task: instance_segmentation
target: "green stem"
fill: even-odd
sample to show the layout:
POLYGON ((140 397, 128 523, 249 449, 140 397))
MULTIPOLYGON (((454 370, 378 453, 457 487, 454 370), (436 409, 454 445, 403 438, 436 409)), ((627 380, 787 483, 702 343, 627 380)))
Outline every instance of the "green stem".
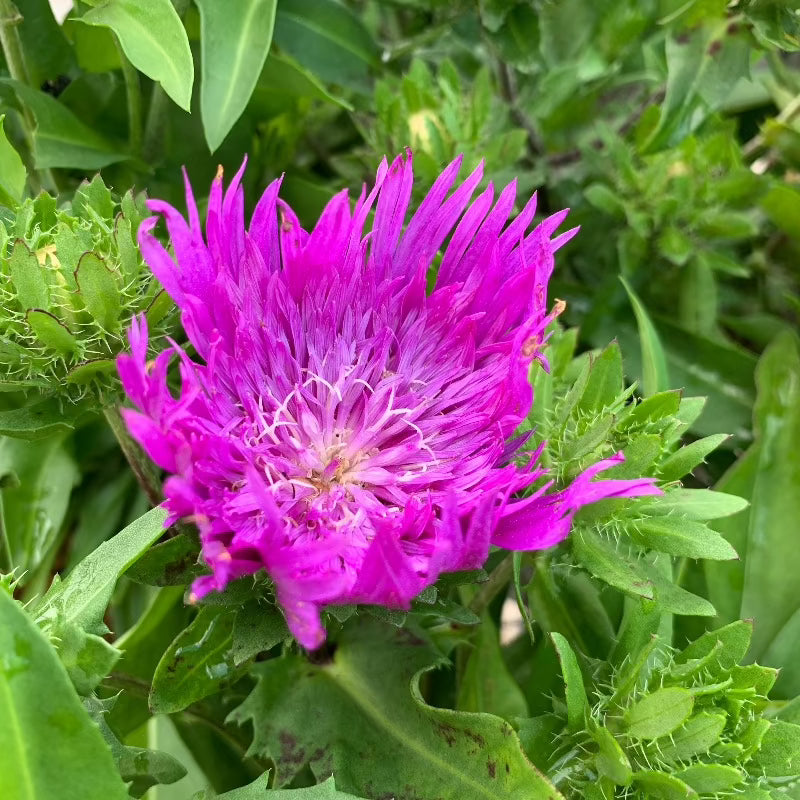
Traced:
MULTIPOLYGON (((151 166, 160 156, 165 135, 167 119, 167 112, 171 101, 158 82, 154 83, 151 95, 144 132, 144 139, 142 147, 142 157, 151 166)), ((190 0, 171 0, 178 16, 182 18, 188 9, 190 0)))
POLYGON ((7 531, 5 524, 3 502, 2 492, 0 492, 0 545, 2 545, 2 550, 0 550, 0 572, 8 573, 12 571, 14 566, 10 543, 8 538, 7 531))
POLYGON ((513 571, 513 554, 509 553, 494 569, 490 574, 487 581, 481 584, 478 591, 469 603, 469 609, 480 617, 498 594, 506 588, 512 579, 513 571))
POLYGON ((122 418, 118 407, 111 406, 104 409, 104 415, 141 487, 154 507, 163 501, 163 497, 159 473, 157 468, 130 435, 122 418))
POLYGON ((142 99, 139 73, 127 57, 124 52, 118 38, 115 35, 115 41, 120 57, 123 76, 125 81, 128 113, 129 142, 132 153, 138 156, 142 147, 142 99))

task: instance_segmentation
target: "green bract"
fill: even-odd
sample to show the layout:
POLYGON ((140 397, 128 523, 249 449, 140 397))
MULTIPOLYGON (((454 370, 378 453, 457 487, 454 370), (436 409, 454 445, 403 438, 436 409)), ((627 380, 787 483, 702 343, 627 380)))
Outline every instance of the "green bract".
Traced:
POLYGON ((608 665, 581 663, 564 638, 553 633, 567 690, 564 700, 555 699, 553 713, 520 721, 520 735, 531 759, 549 774, 566 797, 605 800, 613 798, 718 798, 731 796, 777 800, 794 796, 800 777, 800 726, 777 718, 766 700, 778 670, 756 665, 739 666, 750 643, 752 623, 739 621, 701 636, 680 652, 670 653, 658 637, 608 671, 608 665), (541 736, 545 730, 558 741, 555 748, 541 736), (577 715, 582 723, 576 728, 569 721, 577 715), (584 692, 584 674, 593 678, 584 692))
POLYGON ((143 312, 156 336, 163 334, 172 303, 141 259, 136 242, 137 229, 147 213, 144 195, 129 191, 121 198, 116 198, 98 175, 90 182, 83 182, 70 202, 58 208, 56 199, 45 193, 21 203, 14 215, 7 210, 0 221, 0 391, 21 391, 73 402, 84 400, 93 405, 111 403, 117 392, 115 357, 126 345, 126 331, 132 316, 143 312))

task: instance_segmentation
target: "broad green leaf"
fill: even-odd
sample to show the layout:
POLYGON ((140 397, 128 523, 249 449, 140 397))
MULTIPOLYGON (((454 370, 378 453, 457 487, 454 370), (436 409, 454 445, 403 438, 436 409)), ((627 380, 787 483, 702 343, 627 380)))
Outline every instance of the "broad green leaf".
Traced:
POLYGON ((742 620, 738 620, 730 624, 712 631, 708 631, 691 643, 675 657, 675 664, 685 664, 696 659, 704 659, 708 654, 715 653, 713 663, 707 663, 703 666, 714 674, 727 670, 740 663, 747 652, 753 635, 753 622, 742 620))
POLYGON ((95 252, 87 252, 81 258, 75 271, 75 277, 81 297, 87 309, 96 322, 109 331, 116 330, 121 309, 120 294, 120 287, 114 272, 108 268, 101 258, 95 252))
POLYGON ((201 112, 206 140, 212 152, 217 149, 246 107, 260 75, 270 48, 277 4, 277 0, 242 0, 234 4, 223 4, 215 0, 197 0, 201 18, 202 79, 201 92, 201 112))
POLYGON ((73 168, 85 170, 95 170, 124 159, 128 156, 81 121, 64 105, 48 94, 35 90, 20 82, 8 79, 1 80, 11 86, 23 104, 29 108, 36 120, 36 128, 34 132, 34 157, 36 168, 43 169, 54 167, 73 168))
POLYGON ((577 408, 584 413, 589 414, 600 412, 607 407, 612 406, 624 389, 624 381, 622 355, 619 346, 616 342, 612 342, 602 353, 592 360, 588 382, 578 403, 577 408))
POLYGON ((576 655, 566 639, 561 634, 551 631, 550 635, 558 655, 565 687, 565 696, 567 711, 568 729, 574 732, 584 728, 588 711, 588 702, 582 675, 576 655))
POLYGON ((107 632, 103 619, 112 593, 119 577, 140 557, 142 553, 162 535, 167 514, 162 508, 154 508, 136 520, 111 539, 105 542, 76 566, 64 581, 54 581, 50 588, 34 609, 37 620, 44 623, 56 617, 78 624, 88 632, 101 635, 107 632))
POLYGON ((85 407, 78 405, 65 405, 56 398, 48 398, 16 409, 0 412, 0 435, 29 440, 45 438, 58 433, 72 430, 80 418, 87 412, 85 407))
POLYGON ((277 787, 285 786, 306 762, 320 779, 335 771, 337 788, 356 795, 437 797, 446 800, 495 798, 505 800, 558 800, 564 799, 528 761, 511 726, 498 717, 435 708, 424 703, 418 687, 419 676, 442 660, 425 640, 414 631, 360 620, 357 627, 347 627, 340 637, 333 658, 327 663, 312 663, 295 654, 254 665, 259 684, 229 719, 241 723, 252 722, 254 734, 252 752, 273 759, 277 787))
POLYGON ((717 434, 703 438, 684 446, 662 461, 659 467, 659 480, 666 482, 677 480, 692 472, 699 464, 703 462, 706 456, 713 451, 729 438, 726 434, 717 434))
POLYGON ((286 0, 279 4, 275 23, 274 40, 281 48, 327 83, 331 83, 358 89, 364 89, 370 67, 379 67, 377 46, 359 18, 348 8, 335 0, 286 0))
POLYGON ((217 607, 203 607, 190 625, 179 634, 163 654, 154 673, 149 700, 150 709, 155 713, 173 713, 183 710, 192 703, 219 690, 239 676, 229 652, 231 648, 235 612, 222 610, 217 607))
POLYGON ((729 560, 737 558, 736 551, 723 537, 703 523, 676 515, 678 514, 632 520, 623 523, 627 532, 638 542, 649 548, 674 555, 697 559, 729 560))
MULTIPOLYGON (((755 621, 751 656, 757 660, 800 607, 800 570, 796 569, 797 559, 796 521, 800 518, 800 356, 797 336, 789 332, 779 337, 769 346, 760 360, 756 375, 758 394, 754 415, 759 454, 753 490, 746 551, 741 554, 745 560, 745 580, 742 596, 741 615, 755 621)), ((800 672, 800 665, 776 664, 800 672)))
POLYGON ((758 752, 753 759, 756 769, 761 769, 769 777, 782 778, 800 773, 800 726, 779 720, 772 724, 770 728, 765 734, 758 752))
POLYGON ((17 28, 24 55, 25 67, 29 84, 33 86, 42 86, 45 82, 58 80, 59 76, 69 75, 74 67, 74 56, 68 40, 55 18, 49 3, 42 0, 15 0, 14 5, 21 15, 17 28))
POLYGON ((637 739, 653 740, 669 734, 685 723, 691 714, 694 706, 694 697, 691 691, 682 687, 669 687, 658 689, 642 697, 625 712, 624 719, 628 735, 637 739))
POLYGON ((32 442, 4 437, 0 440, 0 474, 15 473, 18 485, 3 487, 2 492, 2 516, 14 567, 24 572, 34 571, 51 553, 58 540, 73 488, 79 478, 78 467, 65 444, 65 433, 58 434, 32 442))
POLYGON ((284 109, 295 98, 307 97, 332 103, 348 110, 352 110, 352 106, 343 98, 331 94, 314 74, 305 69, 296 61, 284 53, 270 52, 251 100, 254 110, 277 112, 284 109))
POLYGON ((259 654, 290 638, 289 633, 284 616, 276 606, 252 600, 237 611, 232 636, 231 655, 235 666, 239 666, 259 654))
POLYGON ((240 788, 219 795, 207 793, 197 794, 193 800, 211 800, 216 797, 220 800, 263 800, 267 798, 274 800, 362 800, 354 795, 337 790, 334 777, 332 776, 322 783, 306 788, 286 790, 268 790, 268 773, 265 774, 252 783, 240 788))
POLYGON ((5 115, 0 115, 0 203, 14 207, 18 205, 24 191, 27 174, 23 163, 19 155, 8 140, 3 127, 5 115))
POLYGON ((712 746, 718 742, 726 723, 726 717, 724 713, 712 713, 703 711, 690 717, 684 724, 662 740, 657 740, 654 745, 658 754, 668 763, 673 764, 688 760, 697 755, 708 752, 712 746))
POLYGON ((189 112, 194 75, 194 66, 187 36, 182 23, 170 0, 149 0, 145 3, 134 0, 108 0, 101 5, 90 9, 79 19, 87 24, 108 27, 116 34, 125 54, 134 66, 153 80, 158 82, 175 103, 189 112))
POLYGON ((620 279, 628 294, 636 319, 639 332, 643 378, 643 386, 644 394, 649 396, 670 389, 670 383, 665 353, 658 334, 643 304, 625 278, 620 275, 620 279))
POLYGON ((518 717, 524 718, 529 716, 527 705, 523 692, 510 673, 503 659, 498 633, 489 615, 484 615, 475 632, 474 647, 469 655, 460 686, 456 707, 459 711, 484 712, 512 721, 518 717))
POLYGON ((6 800, 41 800, 45 798, 126 800, 128 793, 115 768, 109 748, 84 709, 52 647, 29 617, 7 592, 0 589, 0 719, 0 795, 6 800))
POLYGON ((26 312, 26 320, 31 330, 42 345, 65 355, 75 352, 78 347, 78 342, 74 335, 64 323, 48 311, 37 309, 33 309, 26 312))
POLYGON ((75 623, 56 621, 47 632, 54 642, 59 658, 64 666, 77 692, 82 696, 89 696, 103 679, 110 673, 120 656, 120 651, 100 636, 88 634, 75 623))
POLYGON ((644 797, 651 798, 655 800, 684 800, 688 798, 697 796, 696 792, 688 785, 672 775, 662 772, 648 770, 635 773, 633 777, 634 782, 644 793, 644 797))

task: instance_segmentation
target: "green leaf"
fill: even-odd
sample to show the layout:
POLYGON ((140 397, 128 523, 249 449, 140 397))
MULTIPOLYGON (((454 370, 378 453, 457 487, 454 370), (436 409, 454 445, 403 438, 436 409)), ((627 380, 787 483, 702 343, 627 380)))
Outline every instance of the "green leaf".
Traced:
POLYGON ((684 724, 662 740, 656 742, 656 752, 668 763, 673 764, 688 760, 695 756, 708 752, 712 746, 718 742, 726 723, 726 717, 724 713, 711 713, 703 711, 690 717, 684 724))
POLYGON ((704 489, 673 489, 664 495, 653 500, 642 501, 638 505, 640 509, 647 513, 662 514, 682 513, 688 520, 703 520, 716 519, 733 515, 743 511, 748 505, 747 501, 736 495, 704 489))
POLYGON ((33 609, 38 622, 46 622, 58 617, 77 624, 88 632, 102 635, 107 632, 103 619, 117 580, 141 555, 152 544, 163 534, 166 511, 156 507, 140 517, 111 539, 103 543, 91 554, 78 564, 64 581, 55 580, 45 595, 33 609))
POLYGON ((35 90, 20 82, 8 79, 0 79, 12 87, 22 103, 29 108, 37 122, 34 134, 34 158, 37 169, 57 167, 95 170, 124 159, 128 156, 78 119, 67 107, 48 94, 35 90))
MULTIPOLYGON (((354 795, 336 790, 334 776, 322 783, 308 788, 289 790, 275 790, 267 792, 267 796, 276 800, 361 800, 354 795)), ((227 793, 231 795, 230 800, 249 800, 248 796, 234 797, 233 793, 227 793)), ((220 797, 226 798, 227 794, 220 797)), ((252 795, 253 799, 258 796, 252 795)))
MULTIPOLYGON (((753 618, 755 625, 751 655, 757 660, 800 607, 800 570, 796 570, 797 556, 797 538, 793 522, 800 518, 800 353, 797 335, 787 332, 776 339, 767 349, 759 362, 756 375, 758 394, 754 415, 759 452, 752 497, 746 552, 746 570, 741 605, 741 616, 753 618)), ((789 669, 800 677, 800 664, 775 664, 789 669)))
POLYGON ((110 28, 117 36, 125 54, 134 66, 153 80, 158 82, 175 103, 189 112, 194 75, 194 68, 190 46, 182 23, 170 0, 149 0, 145 3, 134 0, 107 0, 103 4, 91 9, 78 19, 88 24, 110 28))
POLYGON ((620 786, 628 786, 632 778, 632 771, 629 759, 620 745, 611 733, 604 727, 599 727, 591 734, 598 746, 598 752, 594 759, 598 772, 620 786))
POLYGON ((703 794, 726 792, 730 791, 744 780, 744 776, 741 771, 732 766, 720 764, 695 764, 675 775, 681 780, 692 787, 697 792, 703 794))
POLYGON ((0 202, 15 208, 21 199, 24 191, 27 174, 23 163, 19 155, 9 142, 3 127, 5 115, 0 115, 0 202))
POLYGON ((47 398, 38 402, 15 409, 0 412, 0 435, 29 440, 44 438, 58 433, 72 430, 86 410, 82 406, 73 404, 67 405, 62 403, 56 398, 47 398))
POLYGON ((694 704, 694 697, 691 691, 682 687, 669 687, 659 689, 641 698, 626 711, 624 718, 628 735, 634 738, 650 740, 668 735, 686 722, 692 712, 694 704))
POLYGON ((75 272, 75 278, 82 298, 86 308, 94 319, 106 330, 111 331, 116 330, 121 308, 120 291, 114 272, 110 270, 99 256, 93 252, 86 252, 81 258, 75 272))
POLYGON ((14 4, 22 18, 17 26, 24 56, 25 67, 29 83, 33 86, 40 86, 48 81, 55 81, 61 76, 70 74, 74 66, 74 58, 69 42, 55 18, 49 3, 42 0, 15 0, 14 4))
POLYGON ((753 759, 755 768, 763 770, 768 777, 780 778, 800 775, 800 726, 779 720, 773 723, 770 728, 765 734, 758 752, 753 759))
POLYGON ((235 666, 239 666, 259 654, 290 638, 285 619, 279 609, 275 606, 253 600, 249 602, 237 612, 232 635, 231 655, 235 666))
POLYGON ((99 731, 90 719, 49 643, 26 614, 7 592, 0 590, 0 719, 0 795, 11 800, 40 800, 44 798, 126 800, 128 793, 114 766, 111 754, 99 731))
POLYGON ((697 796, 693 789, 675 776, 663 772, 653 771, 642 771, 634 774, 633 779, 635 784, 645 792, 644 796, 656 800, 684 800, 684 798, 697 796))
POLYGON ((204 570, 198 562, 200 549, 198 540, 185 534, 180 534, 152 547, 128 571, 127 577, 135 582, 153 586, 186 586, 204 570))
POLYGON ((369 67, 379 67, 378 49, 371 36, 358 17, 346 7, 335 0, 289 0, 279 4, 275 23, 274 42, 324 81, 357 89, 365 89, 369 67))
POLYGON ((719 560, 736 559, 737 555, 732 546, 721 536, 703 523, 675 515, 658 516, 622 522, 625 530, 637 541, 649 548, 674 555, 697 559, 701 558, 719 560))
POLYGON ((580 411, 590 414, 598 413, 611 406, 618 400, 620 394, 624 389, 624 381, 622 355, 618 343, 613 341, 601 354, 592 360, 588 381, 577 406, 580 411))
POLYGON ((84 697, 90 695, 98 685, 111 671, 120 656, 120 651, 100 636, 85 633, 79 626, 73 623, 60 624, 57 620, 48 631, 56 646, 57 653, 69 676, 77 692, 84 697))
POLYGON ((644 306, 624 277, 620 276, 620 280, 623 284, 628 295, 636 318, 639 334, 643 375, 643 386, 644 394, 648 396, 667 390, 670 386, 666 357, 658 334, 644 306))
POLYGON ((565 637, 556 632, 551 632, 550 635, 557 652, 565 685, 565 694, 567 713, 568 729, 573 732, 584 729, 588 708, 588 703, 582 674, 575 654, 565 637))
POLYGON ((65 444, 65 433, 59 433, 33 442, 3 437, 0 441, 0 474, 14 473, 17 478, 17 486, 7 486, 2 489, 2 515, 13 566, 22 571, 34 571, 50 555, 58 540, 73 488, 79 478, 78 467, 65 444))
POLYGON ((206 140, 212 152, 217 149, 246 107, 261 73, 271 45, 277 0, 242 0, 233 5, 219 3, 215 0, 197 0, 201 19, 202 74, 201 97, 201 112, 206 140))
POLYGON ((203 607, 191 624, 178 635, 164 653, 155 670, 149 700, 150 707, 153 713, 173 713, 183 710, 192 703, 217 691, 238 676, 229 652, 231 647, 235 612, 222 610, 217 607, 203 607))
POLYGON ((77 339, 65 324, 47 310, 33 309, 26 312, 27 323, 42 345, 65 355, 75 352, 78 347, 77 339))
POLYGON ((467 661, 459 691, 456 707, 459 711, 486 712, 508 720, 529 716, 527 702, 521 689, 510 673, 504 661, 497 631, 489 615, 485 614, 475 632, 474 646, 467 661))
POLYGON ((443 800, 494 798, 508 800, 563 800, 562 795, 533 767, 522 752, 518 738, 507 722, 487 714, 473 714, 432 707, 424 703, 417 684, 422 673, 442 660, 416 630, 400 629, 361 620, 342 631, 332 661, 314 664, 295 654, 259 663, 252 668, 259 681, 255 689, 229 719, 253 724, 254 741, 250 751, 274 759, 276 787, 285 786, 307 762, 318 778, 330 776, 333 765, 343 765, 336 774, 337 787, 357 795, 439 797, 443 800))
POLYGON ((631 595, 652 599, 655 595, 652 582, 637 569, 634 563, 626 559, 611 545, 586 527, 582 527, 573 533, 571 540, 575 554, 581 564, 593 575, 603 581, 631 595))
POLYGON ((13 248, 7 262, 9 277, 18 303, 23 310, 38 308, 47 308, 49 304, 49 291, 45 270, 41 267, 35 254, 28 247, 22 239, 17 239, 14 243, 13 248))
POLYGON ((690 473, 701 463, 703 463, 706 456, 713 451, 729 438, 727 434, 716 434, 698 440, 681 448, 661 462, 659 466, 659 480, 666 482, 677 480, 690 473))

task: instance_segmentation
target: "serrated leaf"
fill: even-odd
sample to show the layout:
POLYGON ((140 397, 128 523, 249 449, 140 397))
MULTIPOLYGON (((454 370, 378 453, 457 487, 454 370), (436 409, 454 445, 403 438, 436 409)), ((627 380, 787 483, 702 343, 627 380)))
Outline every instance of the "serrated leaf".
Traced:
POLYGON ((89 718, 54 651, 39 629, 7 592, 0 590, 0 716, 4 722, 0 727, 0 796, 15 800, 38 800, 45 798, 103 798, 107 800, 126 800, 128 793, 116 770, 111 754, 99 731, 89 718))
POLYGON ((5 115, 0 115, 0 202, 15 208, 22 198, 25 186, 27 175, 24 165, 19 155, 10 143, 4 131, 4 123, 5 115))
POLYGON ((741 771, 730 765, 716 764, 695 764, 676 774, 676 777, 690 786, 699 793, 706 794, 725 792, 730 791, 744 780, 744 776, 741 771))
POLYGON ((91 316, 107 331, 112 331, 117 328, 121 308, 120 291, 115 275, 106 265, 98 255, 92 252, 86 252, 81 258, 75 272, 75 279, 82 299, 91 316))
POLYGON ((677 480, 692 472, 699 464, 703 463, 706 457, 730 437, 725 434, 716 434, 698 440, 681 448, 661 462, 659 469, 659 480, 666 482, 677 480))
POLYGON ((134 66, 153 80, 158 82, 175 103, 189 112, 194 74, 194 68, 190 46, 182 23, 170 0, 148 0, 147 4, 134 0, 109 0, 101 5, 90 9, 78 19, 90 25, 108 27, 116 34, 126 55, 134 66))
POLYGON ((143 552, 163 534, 166 511, 161 508, 155 508, 140 517, 111 539, 105 542, 76 566, 64 581, 55 581, 41 600, 33 608, 38 623, 45 624, 50 620, 57 618, 76 623, 88 632, 102 635, 107 632, 103 618, 118 578, 140 557, 143 552))
POLYGON ((600 775, 604 776, 621 786, 628 786, 632 779, 632 771, 630 762, 624 751, 613 735, 604 727, 599 727, 591 734, 598 746, 598 752, 595 756, 594 762, 600 775))
POLYGON ((276 764, 275 786, 285 786, 306 762, 317 777, 330 776, 332 764, 348 764, 347 769, 337 773, 337 787, 346 792, 376 796, 412 795, 456 800, 463 797, 505 800, 560 800, 564 799, 528 761, 512 728, 500 718, 431 707, 424 702, 418 688, 419 676, 441 659, 423 637, 410 629, 397 630, 385 625, 360 620, 358 626, 344 629, 331 662, 316 665, 296 655, 259 663, 252 668, 258 679, 257 687, 231 716, 232 722, 253 722, 254 740, 251 751, 272 758, 276 764), (358 758, 367 741, 371 750, 369 759, 358 758))
POLYGON ((764 735, 758 752, 753 758, 755 768, 763 770, 768 777, 776 778, 797 777, 800 773, 800 726, 779 720, 772 724, 768 731, 764 735))
POLYGON ((715 654, 714 663, 704 665, 709 669, 713 669, 714 674, 727 670, 738 664, 744 657, 748 650, 753 632, 753 624, 749 621, 739 620, 716 630, 707 632, 691 643, 683 650, 675 656, 675 664, 684 664, 694 659, 701 659, 711 653, 715 654))
POLYGON ((270 49, 277 5, 277 0, 243 0, 233 5, 224 5, 214 0, 197 0, 201 18, 202 75, 201 96, 201 112, 206 140, 211 151, 216 150, 245 109, 258 80, 270 49))
POLYGON ((120 656, 120 651, 104 639, 94 634, 88 634, 76 624, 67 622, 61 624, 57 622, 50 628, 49 633, 56 643, 56 648, 59 658, 64 666, 77 692, 83 696, 90 695, 98 685, 111 671, 120 656))
POLYGON ((149 698, 149 705, 153 713, 173 713, 183 710, 192 703, 215 692, 238 675, 229 652, 231 648, 235 611, 222 611, 216 607, 204 607, 186 629, 179 634, 162 656, 155 671, 149 698))
POLYGON ((716 519, 733 515, 747 508, 748 502, 739 496, 706 489, 674 489, 654 500, 649 499, 638 501, 637 506, 647 513, 662 514, 680 513, 690 520, 705 520, 716 519))
POLYGON ((76 351, 78 347, 78 342, 69 328, 51 313, 40 309, 33 309, 26 312, 26 319, 29 326, 42 345, 63 354, 67 355, 76 351))
POLYGON ((675 515, 668 515, 627 521, 623 523, 626 531, 638 542, 649 548, 674 555, 697 559, 727 560, 738 558, 737 553, 725 539, 702 522, 688 519, 675 515))
POLYGON ((583 729, 588 711, 588 703, 582 674, 575 654, 568 642, 562 635, 556 632, 551 632, 550 635, 557 653, 561 667, 561 671, 565 686, 565 695, 567 711, 568 729, 573 732, 583 729))
POLYGON ((74 404, 63 404, 56 398, 47 398, 41 401, 6 411, 0 411, 0 435, 4 435, 27 440, 41 439, 57 433, 71 431, 86 412, 86 407, 74 404))
POLYGON ((581 565, 597 578, 629 594, 650 599, 654 598, 654 589, 651 581, 637 569, 635 565, 620 555, 616 549, 587 528, 582 528, 573 533, 571 539, 574 552, 581 565))
POLYGON ((659 689, 643 697, 631 706, 624 715, 627 734, 636 739, 652 740, 668 735, 686 722, 693 710, 694 700, 692 692, 682 687, 668 687, 659 689))
POLYGON ((712 713, 703 711, 690 717, 684 724, 662 740, 656 740, 656 752, 668 763, 676 763, 688 760, 694 756, 705 753, 718 742, 726 723, 726 717, 724 713, 712 713))
POLYGON ((45 271, 40 265, 36 256, 27 246, 23 240, 17 238, 7 261, 7 265, 10 281, 16 294, 17 301, 22 309, 45 308, 49 305, 49 290, 45 271))
POLYGON ((641 771, 634 774, 633 779, 634 783, 645 792, 645 797, 660 800, 683 800, 688 797, 697 797, 696 792, 688 785, 674 776, 663 772, 653 771, 641 771))

